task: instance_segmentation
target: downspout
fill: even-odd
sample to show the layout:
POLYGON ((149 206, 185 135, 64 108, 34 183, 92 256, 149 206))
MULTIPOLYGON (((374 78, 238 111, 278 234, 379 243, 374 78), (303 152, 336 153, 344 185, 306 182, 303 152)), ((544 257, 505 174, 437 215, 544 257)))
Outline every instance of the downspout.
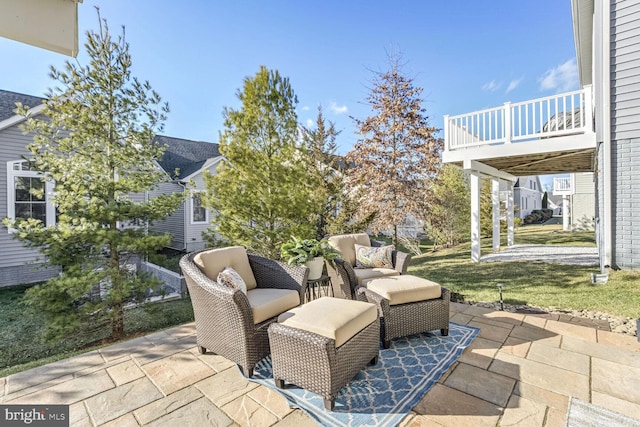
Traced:
POLYGON ((602 131, 604 148, 603 155, 603 181, 604 193, 603 220, 604 224, 603 228, 604 252, 603 265, 601 265, 602 272, 604 272, 613 265, 613 187, 612 183, 613 177, 612 163, 611 130, 611 102, 610 98, 611 88, 610 63, 611 48, 610 41, 610 1, 596 2, 602 5, 601 6, 602 52, 602 76, 600 84, 602 85, 602 97, 601 101, 603 132, 602 131))

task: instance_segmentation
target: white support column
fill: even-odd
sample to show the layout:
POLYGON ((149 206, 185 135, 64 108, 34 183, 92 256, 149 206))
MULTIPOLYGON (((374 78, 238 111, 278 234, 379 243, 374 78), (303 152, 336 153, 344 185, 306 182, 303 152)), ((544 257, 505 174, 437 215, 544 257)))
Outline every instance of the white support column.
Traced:
POLYGON ((568 195, 567 195, 563 195, 563 205, 562 209, 563 217, 563 231, 569 231, 570 208, 569 197, 568 195))
POLYGON ((472 262, 479 262, 481 254, 480 245, 480 237, 481 233, 480 224, 480 173, 476 171, 470 171, 471 209, 471 254, 472 262))
POLYGON ((500 247, 500 211, 499 188, 500 180, 492 176, 491 181, 491 189, 492 211, 493 231, 492 235, 493 239, 493 251, 499 251, 500 247))
MULTIPOLYGON (((514 197, 513 188, 508 189, 507 204, 507 246, 514 246, 514 197)), ((510 188, 512 185, 510 182, 510 188)))

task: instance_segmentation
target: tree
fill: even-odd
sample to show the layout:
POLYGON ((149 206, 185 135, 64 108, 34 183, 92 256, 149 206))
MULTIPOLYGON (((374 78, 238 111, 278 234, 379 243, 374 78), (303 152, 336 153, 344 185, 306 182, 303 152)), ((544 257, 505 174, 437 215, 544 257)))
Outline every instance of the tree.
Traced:
MULTIPOLYGON (((144 301, 147 290, 158 286, 158 282, 134 271, 129 262, 136 253, 143 256, 168 244, 169 236, 148 235, 144 225, 165 217, 175 211, 181 202, 181 195, 163 196, 147 201, 138 201, 134 194, 143 194, 165 178, 154 163, 162 157, 163 149, 152 142, 155 128, 160 130, 169 108, 147 82, 141 82, 131 76, 131 56, 123 34, 113 41, 106 21, 101 19, 98 11, 99 33, 88 31, 85 46, 90 59, 89 66, 67 61, 64 71, 51 66, 50 77, 60 85, 48 91, 42 116, 27 118, 22 130, 34 133, 34 141, 27 147, 31 155, 29 166, 56 185, 52 199, 57 211, 56 225, 47 227, 39 220, 32 218, 18 218, 14 221, 5 220, 6 225, 17 230, 17 238, 40 251, 51 264, 62 266, 62 273, 45 284, 31 288, 27 293, 27 304, 49 316, 49 337, 57 337, 98 325, 110 325, 112 337, 119 338, 124 334, 124 310, 127 303, 144 301)), ((35 198, 50 197, 41 189, 31 189, 35 198)), ((17 112, 26 116, 26 109, 20 105, 17 112)))
POLYGON ((548 193, 549 192, 545 191, 542 200, 542 209, 548 209, 549 202, 548 201, 548 193))
POLYGON ((216 175, 205 174, 207 190, 206 205, 217 211, 215 221, 216 230, 231 243, 244 245, 258 254, 276 259, 280 257, 280 245, 292 237, 308 238, 313 236, 314 228, 309 219, 315 210, 311 176, 306 169, 306 155, 297 144, 298 138, 298 127, 295 109, 297 99, 287 78, 281 77, 278 71, 262 66, 255 76, 245 78, 242 92, 238 91, 237 96, 242 105, 239 109, 225 108, 223 113, 225 128, 220 137, 220 151, 226 160, 219 167, 216 175))
POLYGON ((309 162, 308 170, 312 180, 314 200, 313 204, 317 208, 314 215, 315 231, 315 239, 320 240, 327 236, 331 227, 337 220, 342 205, 345 200, 345 182, 344 171, 346 166, 343 159, 336 154, 337 146, 335 141, 340 132, 335 129, 335 124, 325 119, 322 111, 322 107, 318 107, 318 112, 315 129, 303 128, 303 139, 309 162))
POLYGON ((434 244, 434 248, 439 245, 452 246, 460 242, 469 235, 470 225, 470 199, 469 182, 463 171, 456 167, 449 165, 444 165, 433 184, 432 190, 433 196, 432 202, 425 212, 424 220, 427 225, 428 232, 434 244))
POLYGON ((363 217, 372 213, 376 214, 371 226, 373 232, 391 231, 394 245, 398 244, 398 226, 402 224, 408 215, 420 216, 420 211, 424 209, 424 203, 428 202, 430 182, 436 173, 440 160, 439 154, 443 143, 433 136, 436 129, 430 126, 420 96, 423 88, 415 86, 413 80, 401 74, 397 59, 391 58, 391 66, 388 71, 376 74, 373 81, 373 86, 367 98, 374 114, 363 120, 354 119, 361 137, 346 158, 356 166, 348 171, 352 185, 366 189, 358 207, 359 215, 363 217))

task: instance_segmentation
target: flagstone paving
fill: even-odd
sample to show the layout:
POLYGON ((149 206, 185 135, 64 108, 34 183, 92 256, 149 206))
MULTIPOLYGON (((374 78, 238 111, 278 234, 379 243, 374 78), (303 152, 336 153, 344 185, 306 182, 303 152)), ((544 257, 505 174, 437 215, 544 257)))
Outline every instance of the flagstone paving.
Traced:
MULTIPOLYGON (((640 344, 636 338, 598 329, 598 324, 584 325, 567 318, 502 312, 463 304, 451 303, 451 320, 480 328, 480 334, 459 359, 402 421, 401 426, 513 426, 552 427, 565 425, 569 401, 571 396, 640 420, 640 344)), ((0 403, 70 404, 70 426, 231 426, 310 426, 316 424, 303 411, 291 408, 283 397, 271 389, 246 380, 232 362, 220 356, 210 354, 200 355, 195 344, 195 327, 191 323, 16 374, 0 379, 0 403)))

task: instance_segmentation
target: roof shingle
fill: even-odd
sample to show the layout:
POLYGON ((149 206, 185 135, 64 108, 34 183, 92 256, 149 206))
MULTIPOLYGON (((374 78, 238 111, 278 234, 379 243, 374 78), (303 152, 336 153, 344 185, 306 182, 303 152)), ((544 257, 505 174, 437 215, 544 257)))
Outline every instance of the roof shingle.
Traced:
POLYGON ((0 90, 0 121, 3 121, 14 116, 16 107, 15 103, 19 102, 28 107, 31 108, 38 106, 44 101, 44 98, 23 94, 13 92, 4 90, 0 90))

